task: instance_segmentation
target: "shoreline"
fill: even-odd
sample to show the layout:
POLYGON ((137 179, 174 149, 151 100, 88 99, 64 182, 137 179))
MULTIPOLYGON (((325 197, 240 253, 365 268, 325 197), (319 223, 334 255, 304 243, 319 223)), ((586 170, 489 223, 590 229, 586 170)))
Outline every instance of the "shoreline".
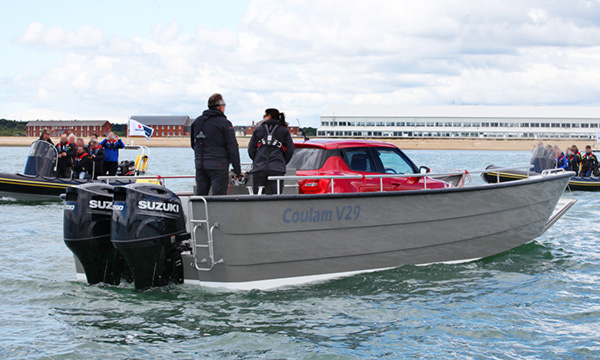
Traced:
MULTIPOLYGON (((535 145, 540 141, 553 145, 557 145, 563 150, 567 147, 574 145, 581 149, 588 145, 596 148, 595 144, 592 140, 584 141, 577 139, 570 140, 560 139, 538 140, 494 139, 389 139, 381 138, 383 139, 368 139, 381 141, 393 144, 404 150, 484 150, 507 151, 525 151, 532 150, 535 145)), ((134 138, 133 140, 135 145, 142 145, 150 147, 185 148, 190 147, 190 141, 188 137, 179 137, 177 138, 151 138, 149 142, 143 138, 134 138)), ((0 137, 0 147, 7 146, 20 146, 27 147, 38 138, 34 137, 0 137)), ((251 137, 237 137, 238 144, 242 148, 246 148, 251 137)), ((54 143, 58 143, 58 138, 52 138, 54 143)), ((301 141, 301 138, 295 138, 294 141, 301 141)), ((86 143, 90 140, 85 138, 86 143)))

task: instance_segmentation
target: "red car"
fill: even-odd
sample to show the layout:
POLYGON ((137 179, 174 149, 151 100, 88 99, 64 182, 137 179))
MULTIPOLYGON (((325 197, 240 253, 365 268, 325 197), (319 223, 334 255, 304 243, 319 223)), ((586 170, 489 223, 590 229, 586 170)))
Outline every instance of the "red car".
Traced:
MULTIPOLYGON (((357 140, 339 140, 312 140, 295 143, 296 150, 288 166, 289 169, 296 169, 299 176, 325 175, 358 175, 395 174, 412 174, 419 173, 420 169, 398 148, 394 145, 377 141, 357 140)), ((429 178, 426 180, 422 177, 389 177, 383 179, 383 191, 394 191, 421 190, 425 188, 423 181, 427 181, 427 188, 432 189, 448 187, 447 183, 429 178)), ((362 192, 375 192, 381 190, 380 178, 362 178, 360 179, 334 179, 334 185, 335 193, 362 192)), ((299 193, 304 194, 331 193, 331 179, 307 179, 299 181, 299 193)))

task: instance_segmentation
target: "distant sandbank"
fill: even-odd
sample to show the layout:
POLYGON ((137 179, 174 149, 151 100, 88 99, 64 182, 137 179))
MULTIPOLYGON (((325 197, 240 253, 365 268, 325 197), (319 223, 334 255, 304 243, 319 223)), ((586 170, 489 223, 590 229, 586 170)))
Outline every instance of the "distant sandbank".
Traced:
MULTIPOLYGON (((374 139, 394 144, 402 149, 413 150, 503 150, 531 150, 539 140, 491 139, 374 139)), ((151 147, 190 147, 190 140, 187 138, 151 138, 149 142, 143 138, 134 138, 133 140, 135 145, 145 145, 151 147)), ((0 137, 0 146, 28 146, 38 138, 26 137, 0 137)), ((594 141, 568 140, 547 140, 543 142, 558 146, 562 149, 572 145, 576 145, 581 149, 588 145, 594 146, 594 141)), ((247 147, 249 141, 249 137, 237 137, 240 147, 247 147)), ((59 139, 52 139, 56 143, 59 139)))

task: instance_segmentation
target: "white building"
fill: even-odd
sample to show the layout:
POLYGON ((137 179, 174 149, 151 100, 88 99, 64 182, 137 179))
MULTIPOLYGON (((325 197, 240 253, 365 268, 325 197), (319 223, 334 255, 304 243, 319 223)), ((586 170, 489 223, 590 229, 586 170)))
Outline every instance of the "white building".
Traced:
POLYGON ((570 106, 356 106, 329 106, 321 116, 321 124, 316 135, 320 137, 417 137, 466 138, 562 138, 595 139, 600 122, 600 107, 570 106))

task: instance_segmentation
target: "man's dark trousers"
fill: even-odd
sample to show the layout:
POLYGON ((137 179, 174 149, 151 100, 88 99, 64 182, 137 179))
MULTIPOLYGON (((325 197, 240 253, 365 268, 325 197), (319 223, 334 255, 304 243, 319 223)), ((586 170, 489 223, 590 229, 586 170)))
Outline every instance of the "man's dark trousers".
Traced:
POLYGON ((229 171, 225 169, 210 169, 196 168, 196 186, 195 195, 207 195, 212 187, 212 195, 226 195, 229 184, 229 171))

